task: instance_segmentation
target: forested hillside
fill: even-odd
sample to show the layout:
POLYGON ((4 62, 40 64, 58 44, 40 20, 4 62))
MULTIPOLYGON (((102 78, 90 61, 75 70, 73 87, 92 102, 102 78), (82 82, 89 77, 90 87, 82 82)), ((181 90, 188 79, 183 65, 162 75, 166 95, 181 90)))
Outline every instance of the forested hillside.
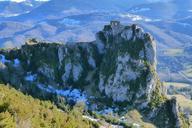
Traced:
POLYGON ((42 101, 38 99, 35 99, 30 96, 27 96, 16 90, 8 86, 2 85, 0 85, 0 128, 53 128, 76 128, 74 127, 83 128, 96 127, 96 123, 95 126, 91 122, 86 120, 82 118, 81 108, 76 105, 73 109, 67 108, 69 109, 64 112, 59 109, 49 101, 42 101))

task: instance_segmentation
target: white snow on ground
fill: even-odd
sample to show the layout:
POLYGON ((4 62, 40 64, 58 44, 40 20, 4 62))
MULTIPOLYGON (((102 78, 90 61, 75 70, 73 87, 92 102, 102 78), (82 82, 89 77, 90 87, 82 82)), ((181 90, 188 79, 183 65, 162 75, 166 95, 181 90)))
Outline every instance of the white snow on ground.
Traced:
POLYGON ((141 126, 139 124, 133 123, 133 127, 136 128, 140 128, 141 126))
POLYGON ((105 114, 109 114, 113 113, 114 110, 111 108, 107 108, 109 109, 106 109, 102 112, 105 114))
POLYGON ((89 120, 94 122, 98 122, 100 120, 98 119, 94 119, 94 118, 89 116, 83 115, 82 117, 89 120))
MULTIPOLYGON (((0 62, 3 64, 7 63, 11 63, 11 60, 6 59, 5 56, 5 55, 0 54, 0 62)), ((18 67, 20 64, 20 60, 16 58, 16 59, 13 60, 13 65, 14 67, 18 67)))
POLYGON ((38 75, 34 74, 28 73, 26 77, 25 78, 26 81, 28 81, 32 82, 36 80, 37 76, 38 75))
POLYGON ((134 15, 129 13, 125 14, 121 14, 120 17, 125 18, 129 18, 133 21, 140 21, 144 19, 142 17, 138 15, 134 15))
MULTIPOLYGON (((109 128, 110 127, 110 128, 124 128, 123 126, 120 125, 114 125, 106 122, 105 123, 102 123, 102 125, 100 126, 100 128, 109 128)), ((90 116, 84 115, 82 116, 83 118, 92 121, 92 122, 100 122, 101 121, 100 119, 96 119, 90 116)), ((138 126, 138 125, 134 125, 134 126, 138 126)), ((134 127, 134 128, 138 128, 138 127, 134 127)), ((139 127, 140 128, 140 127, 139 127)))
POLYGON ((138 21, 151 22, 158 22, 162 20, 160 19, 152 19, 144 17, 141 16, 128 13, 124 14, 120 14, 120 17, 124 18, 128 18, 132 20, 133 21, 138 21))
POLYGON ((115 110, 112 108, 108 108, 104 109, 98 112, 99 114, 106 115, 113 114, 115 110))
POLYGON ((42 84, 38 84, 39 85, 37 85, 39 89, 40 87, 40 89, 50 93, 55 93, 61 96, 63 96, 69 100, 71 100, 75 102, 85 102, 87 101, 87 97, 86 97, 85 93, 77 89, 67 89, 63 90, 57 89, 49 85, 50 86, 46 86, 42 84))
POLYGON ((20 15, 29 13, 31 11, 25 11, 27 12, 19 13, 0 13, 0 17, 5 17, 6 18, 19 16, 20 15))
POLYGON ((6 59, 4 55, 0 54, 0 62, 4 64, 6 63, 10 63, 11 61, 6 59))
POLYGON ((20 60, 16 58, 15 60, 14 58, 14 67, 18 67, 20 64, 20 60))
POLYGON ((21 15, 19 14, 21 13, 8 14, 0 13, 0 16, 7 17, 13 17, 21 15))
POLYGON ((37 87, 42 90, 47 92, 52 93, 50 92, 55 93, 53 92, 48 88, 46 88, 46 86, 42 84, 37 84, 37 87))

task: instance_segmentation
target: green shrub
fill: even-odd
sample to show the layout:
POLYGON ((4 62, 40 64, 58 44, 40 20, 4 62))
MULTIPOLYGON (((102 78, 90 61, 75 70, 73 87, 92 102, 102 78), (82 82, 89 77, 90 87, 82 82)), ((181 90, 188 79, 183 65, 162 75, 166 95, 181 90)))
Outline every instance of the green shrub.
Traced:
POLYGON ((93 123, 89 121, 84 119, 82 116, 83 108, 84 108, 82 104, 77 104, 73 109, 66 111, 66 112, 59 109, 49 101, 43 101, 36 99, 32 98, 31 96, 27 96, 16 90, 12 88, 10 88, 4 85, 0 85, 0 128, 14 128, 16 124, 19 128, 25 128, 25 126, 30 126, 34 128, 85 128, 89 128, 96 127, 97 126, 95 122, 93 123), (14 120, 16 119, 17 121, 14 120))

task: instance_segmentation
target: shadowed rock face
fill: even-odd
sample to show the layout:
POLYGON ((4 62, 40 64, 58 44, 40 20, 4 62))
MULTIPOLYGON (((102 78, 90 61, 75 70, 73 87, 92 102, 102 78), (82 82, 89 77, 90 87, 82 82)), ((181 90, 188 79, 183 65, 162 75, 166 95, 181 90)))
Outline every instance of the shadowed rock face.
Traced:
POLYGON ((10 83, 25 91, 26 88, 30 88, 26 85, 50 85, 56 88, 68 88, 66 87, 78 88, 88 93, 87 87, 93 92, 89 95, 94 95, 93 91, 98 93, 98 94, 106 99, 108 98, 115 102, 125 102, 134 106, 138 106, 136 107, 148 116, 146 117, 159 126, 181 126, 180 120, 178 114, 178 109, 174 102, 166 103, 166 99, 160 82, 156 73, 156 44, 152 36, 144 31, 136 25, 128 26, 124 26, 114 20, 110 25, 106 25, 103 30, 96 34, 96 41, 84 43, 77 43, 73 45, 65 45, 54 43, 50 44, 41 42, 34 40, 30 40, 30 44, 28 43, 24 45, 19 49, 5 50, 0 51, 0 78, 3 83, 10 83), (173 111, 165 117, 161 114, 170 110, 173 111), (170 125, 166 123, 167 119, 173 121, 170 125), (160 119, 165 123, 159 124, 157 120, 160 119), (175 119, 171 120, 172 117, 169 115, 174 115, 175 119), (158 118, 156 118, 158 114, 158 118))

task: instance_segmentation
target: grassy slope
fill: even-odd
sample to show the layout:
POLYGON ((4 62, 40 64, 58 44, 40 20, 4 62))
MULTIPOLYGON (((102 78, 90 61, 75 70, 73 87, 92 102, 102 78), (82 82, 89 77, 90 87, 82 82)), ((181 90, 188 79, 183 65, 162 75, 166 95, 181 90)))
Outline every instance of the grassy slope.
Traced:
POLYGON ((0 128, 13 128, 17 127, 22 128, 75 128, 73 127, 84 128, 93 127, 92 123, 82 118, 82 113, 76 108, 67 112, 63 112, 50 102, 46 101, 41 101, 37 99, 32 98, 31 96, 27 96, 18 91, 14 89, 4 85, 0 85, 0 128))

